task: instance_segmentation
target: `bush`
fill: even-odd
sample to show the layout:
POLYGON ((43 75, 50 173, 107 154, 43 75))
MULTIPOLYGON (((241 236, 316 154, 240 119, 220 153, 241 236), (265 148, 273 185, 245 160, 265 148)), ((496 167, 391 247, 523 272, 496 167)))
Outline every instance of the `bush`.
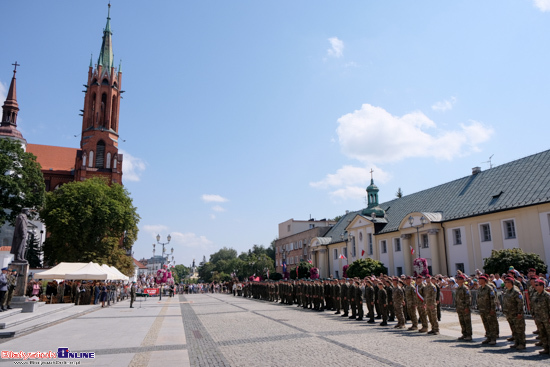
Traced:
POLYGON ((351 278, 357 277, 362 279, 367 276, 373 275, 373 274, 378 276, 381 273, 387 274, 388 270, 380 261, 369 258, 365 259, 359 259, 350 264, 346 272, 348 277, 351 278))
POLYGON ((510 266, 513 266, 515 270, 517 270, 526 274, 529 268, 533 268, 536 269, 537 273, 547 273, 547 266, 540 256, 538 254, 530 253, 525 253, 521 248, 516 248, 512 249, 493 250, 490 258, 484 258, 484 271, 489 274, 501 273, 507 273, 510 266))

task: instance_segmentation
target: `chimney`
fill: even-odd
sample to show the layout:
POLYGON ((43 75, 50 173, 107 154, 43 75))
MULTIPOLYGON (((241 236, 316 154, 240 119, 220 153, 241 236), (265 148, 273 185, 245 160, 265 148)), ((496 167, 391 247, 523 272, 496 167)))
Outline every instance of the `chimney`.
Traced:
POLYGON ((475 175, 481 172, 481 167, 476 167, 472 168, 472 175, 475 175))

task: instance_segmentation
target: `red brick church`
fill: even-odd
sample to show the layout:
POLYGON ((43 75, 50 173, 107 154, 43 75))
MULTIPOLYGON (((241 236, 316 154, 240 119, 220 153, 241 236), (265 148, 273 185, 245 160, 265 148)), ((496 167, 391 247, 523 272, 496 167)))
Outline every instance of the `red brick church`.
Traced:
POLYGON ((121 95, 121 83, 122 75, 120 63, 117 70, 114 65, 112 43, 112 34, 110 24, 110 6, 97 65, 93 65, 90 59, 84 102, 80 149, 36 144, 28 144, 21 134, 17 129, 17 116, 19 109, 16 94, 16 63, 5 103, 2 107, 3 111, 0 127, 0 138, 12 138, 21 141, 27 152, 33 153, 41 165, 47 191, 51 191, 65 183, 73 181, 79 181, 98 176, 106 178, 110 183, 122 183, 122 166, 123 156, 118 152, 119 128, 119 111, 121 95))

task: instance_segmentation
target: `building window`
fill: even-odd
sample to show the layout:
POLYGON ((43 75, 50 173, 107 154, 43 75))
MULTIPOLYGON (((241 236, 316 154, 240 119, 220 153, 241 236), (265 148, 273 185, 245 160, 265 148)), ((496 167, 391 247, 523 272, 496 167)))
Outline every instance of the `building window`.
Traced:
POLYGON ((306 255, 307 255, 307 248, 304 248, 303 250, 303 254, 306 255))
POLYGON ((486 242, 491 241, 491 234, 490 225, 488 224, 483 224, 480 226, 481 230, 481 238, 482 242, 486 242))
POLYGON ((345 257, 347 258, 348 256, 347 251, 347 247, 343 247, 345 248, 342 248, 342 252, 345 257))
POLYGON ((454 245, 460 245, 462 244, 461 237, 461 230, 459 229, 453 229, 453 235, 454 245))
POLYGON ((287 225, 287 232, 290 232, 291 230, 291 226, 290 225, 291 224, 287 225))
POLYGON ((422 244, 422 248, 429 248, 429 243, 428 234, 422 234, 421 240, 422 244))
POLYGON ((455 265, 457 273, 460 270, 463 274, 465 271, 464 263, 456 263, 455 265))
POLYGON ((334 256, 334 260, 337 260, 338 258, 338 249, 334 249, 333 252, 334 256))
POLYGON ((370 232, 368 235, 368 245, 369 255, 373 255, 373 240, 372 235, 370 232))
MULTIPOLYGON (((359 232, 359 241, 361 242, 363 241, 363 237, 362 232, 359 232)), ((550 222, 550 214, 549 216, 549 224, 550 222)))
POLYGON ((396 270, 396 274, 399 278, 403 273, 403 271, 402 267, 397 267, 396 270))
POLYGON ((335 278, 338 279, 339 279, 339 273, 336 269, 335 274, 335 278))
POLYGON ((386 240, 382 240, 381 243, 381 253, 387 253, 387 244, 386 240))
POLYGON ((298 264, 299 263, 298 256, 295 256, 295 263, 298 264))
POLYGON ((109 151, 106 156, 106 168, 109 169, 111 168, 111 154, 109 151))
POLYGON ((514 220, 508 220, 503 222, 505 234, 505 238, 508 239, 512 239, 516 238, 516 234, 514 220))
POLYGON ((401 250, 401 245, 400 238, 395 238, 394 241, 395 252, 400 252, 401 250))
POLYGON ((352 257, 356 257, 356 248, 355 237, 353 237, 352 240, 352 257))
POLYGON ((96 156, 95 167, 98 168, 104 168, 104 164, 105 144, 102 139, 97 143, 96 148, 96 156))
POLYGON ((91 150, 89 154, 88 167, 93 167, 94 157, 94 152, 92 151, 91 150))

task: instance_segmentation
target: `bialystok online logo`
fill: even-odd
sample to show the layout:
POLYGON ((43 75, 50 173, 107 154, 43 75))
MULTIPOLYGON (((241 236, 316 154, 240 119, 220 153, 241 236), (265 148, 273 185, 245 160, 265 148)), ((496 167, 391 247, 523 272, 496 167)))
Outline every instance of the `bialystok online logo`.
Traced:
POLYGON ((25 352, 21 351, 17 352, 11 351, 1 351, 0 355, 2 359, 13 359, 31 362, 27 364, 69 364, 59 360, 78 359, 95 359, 95 352, 71 352, 68 347, 57 348, 57 352, 52 351, 44 352, 36 351, 38 352, 25 352), (55 361, 43 361, 48 359, 58 359, 55 361), (33 360, 43 360, 39 362, 33 360))

